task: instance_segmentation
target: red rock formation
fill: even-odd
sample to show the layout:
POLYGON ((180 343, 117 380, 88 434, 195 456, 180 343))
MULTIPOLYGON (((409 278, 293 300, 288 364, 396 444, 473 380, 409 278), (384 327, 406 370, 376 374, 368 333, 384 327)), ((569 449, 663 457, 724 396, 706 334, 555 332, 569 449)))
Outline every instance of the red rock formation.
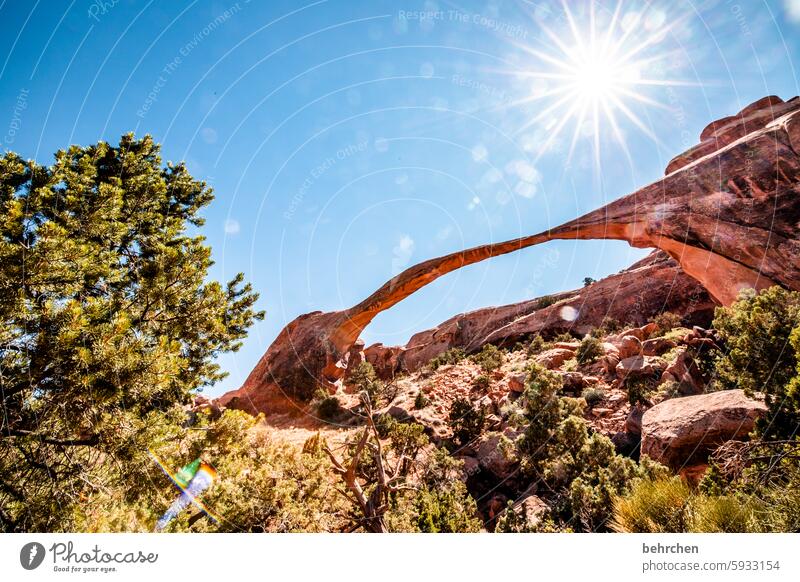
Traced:
POLYGON ((221 403, 259 411, 285 402, 285 395, 308 398, 318 383, 325 385, 341 380, 346 366, 342 359, 365 327, 378 314, 444 274, 476 262, 554 239, 626 239, 632 246, 660 248, 676 259, 684 271, 700 282, 719 303, 730 304, 744 287, 764 288, 777 283, 792 289, 800 289, 800 243, 798 239, 800 159, 795 149, 800 147, 800 101, 797 97, 785 103, 776 97, 769 97, 752 104, 733 117, 714 122, 702 132, 700 144, 671 161, 666 177, 606 206, 546 232, 501 243, 480 246, 420 263, 399 274, 358 305, 343 311, 327 313, 316 312, 300 316, 284 328, 239 390, 222 396, 221 403))

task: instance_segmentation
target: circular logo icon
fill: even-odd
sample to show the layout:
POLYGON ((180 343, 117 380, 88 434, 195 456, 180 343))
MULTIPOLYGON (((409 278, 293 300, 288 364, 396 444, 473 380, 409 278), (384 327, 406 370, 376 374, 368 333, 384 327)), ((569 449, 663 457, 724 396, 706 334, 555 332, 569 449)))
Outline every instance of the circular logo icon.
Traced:
POLYGON ((45 557, 45 549, 43 545, 37 542, 29 542, 23 546, 20 552, 20 562, 23 568, 27 570, 33 570, 40 566, 45 557))

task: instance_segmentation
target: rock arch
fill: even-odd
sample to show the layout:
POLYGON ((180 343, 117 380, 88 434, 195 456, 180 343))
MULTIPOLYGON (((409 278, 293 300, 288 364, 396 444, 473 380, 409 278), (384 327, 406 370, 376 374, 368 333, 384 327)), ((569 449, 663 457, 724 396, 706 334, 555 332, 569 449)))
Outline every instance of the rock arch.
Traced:
POLYGON ((760 289, 776 284, 800 291, 800 129, 800 100, 796 97, 786 102, 772 95, 753 103, 734 116, 713 122, 701 132, 701 143, 669 162, 664 178, 581 217, 544 232, 499 243, 483 245, 425 261, 406 269, 352 308, 335 312, 312 312, 296 318, 282 330, 239 390, 227 393, 219 400, 223 404, 255 411, 283 409, 294 398, 307 399, 316 384, 332 385, 344 376, 344 356, 374 317, 439 277, 467 265, 556 239, 615 239, 628 241, 632 246, 662 249, 675 259, 686 273, 698 280, 718 303, 729 305, 744 287, 760 289))

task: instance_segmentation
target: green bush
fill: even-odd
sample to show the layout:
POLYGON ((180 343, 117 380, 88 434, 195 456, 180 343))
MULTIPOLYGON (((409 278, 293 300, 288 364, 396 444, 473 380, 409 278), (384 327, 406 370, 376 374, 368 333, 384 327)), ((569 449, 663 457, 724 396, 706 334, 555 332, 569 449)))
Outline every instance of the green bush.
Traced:
POLYGON ((648 375, 642 376, 631 376, 626 378, 624 382, 624 386, 627 392, 629 403, 633 406, 640 404, 649 404, 650 396, 656 391, 659 381, 657 377, 648 375))
POLYGON ((605 397, 605 393, 602 389, 594 388, 588 388, 583 391, 582 396, 586 402, 588 406, 592 407, 598 404, 603 401, 605 397))
POLYGON ((691 521, 689 531, 697 533, 757 533, 763 530, 758 520, 758 510, 756 505, 752 500, 740 499, 729 495, 715 496, 695 495, 691 509, 691 521))
POLYGON ((465 398, 457 398, 452 404, 449 415, 449 425, 453 433, 453 441, 458 445, 465 445, 479 436, 483 430, 486 420, 486 409, 482 406, 473 406, 471 402, 465 398))
POLYGON ((536 355, 540 353, 549 347, 549 344, 543 339, 541 335, 537 333, 531 340, 527 348, 527 353, 528 357, 536 355))
POLYGON ((723 307, 717 308, 713 326, 719 333, 725 346, 716 363, 717 381, 725 388, 743 388, 749 395, 758 392, 764 393, 769 413, 757 423, 757 433, 767 438, 793 438, 798 435, 800 424, 800 382, 797 378, 800 345, 800 293, 788 291, 776 286, 759 293, 743 293, 740 299, 728 308, 723 307))
POLYGON ((492 344, 488 344, 483 347, 481 351, 471 357, 472 360, 481 367, 484 372, 490 372, 499 368, 503 364, 504 358, 502 351, 492 344))
MULTIPOLYGON (((800 533, 800 465, 795 459, 794 462, 784 463, 782 469, 777 476, 773 476, 768 486, 743 487, 745 494, 750 494, 760 502, 760 508, 759 519, 765 531, 800 533)), ((763 472, 759 473, 757 483, 763 482, 763 472)))
POLYGON ((663 312, 657 315, 653 321, 656 325, 656 329, 651 333, 650 337, 659 337, 682 325, 683 318, 679 315, 672 312, 663 312))
POLYGON ((590 336, 586 336, 581 342, 576 351, 576 359, 580 365, 585 365, 593 363, 605 354, 605 351, 600 340, 598 338, 590 336))
POLYGON ((489 377, 483 374, 476 377, 473 381, 473 388, 477 390, 486 390, 490 385, 491 381, 489 377))
POLYGON ((537 365, 532 365, 529 371, 527 387, 522 396, 528 423, 522 436, 516 440, 522 473, 537 480, 543 489, 549 492, 548 503, 552 509, 557 529, 571 528, 584 531, 606 530, 615 496, 628 492, 631 483, 640 477, 666 471, 663 467, 650 463, 638 465, 630 459, 616 454, 614 446, 608 438, 598 433, 590 434, 586 423, 581 416, 580 400, 558 397, 561 381, 556 374, 537 365))
POLYGON ((602 338, 608 335, 616 333, 622 330, 622 324, 616 319, 609 316, 605 316, 598 327, 592 330, 590 335, 597 338, 602 338))
POLYGON ((430 405, 430 400, 424 393, 421 388, 417 393, 414 401, 414 405, 415 409, 422 409, 430 405))
POLYGON ((557 298, 547 295, 549 296, 544 296, 539 298, 536 302, 536 309, 538 310, 543 309, 552 305, 557 302, 557 298))
POLYGON ((320 399, 317 405, 317 413, 320 418, 324 420, 329 421, 336 419, 341 413, 343 409, 337 397, 330 395, 320 399))
POLYGON ((432 359, 429 363, 430 368, 435 371, 440 367, 446 365, 451 365, 456 364, 466 358, 466 354, 464 350, 460 348, 452 348, 448 350, 432 359))
POLYGON ((347 380, 348 384, 354 387, 357 391, 366 393, 374 406, 379 406, 385 395, 385 385, 382 381, 378 379, 373 366, 371 363, 365 361, 360 363, 347 380))
POLYGON ((447 533, 468 532, 478 532, 481 528, 475 501, 469 494, 462 480, 463 462, 452 458, 444 449, 435 449, 419 467, 421 474, 420 482, 416 488, 400 491, 392 501, 392 506, 386 517, 387 526, 390 531, 397 532, 447 533))

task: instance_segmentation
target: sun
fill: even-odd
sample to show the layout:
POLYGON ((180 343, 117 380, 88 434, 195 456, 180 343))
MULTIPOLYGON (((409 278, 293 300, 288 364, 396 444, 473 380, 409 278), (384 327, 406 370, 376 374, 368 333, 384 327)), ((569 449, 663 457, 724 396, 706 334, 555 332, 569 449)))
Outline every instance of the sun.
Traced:
POLYGON ((579 23, 566 1, 562 2, 564 30, 555 30, 544 23, 537 22, 545 37, 544 48, 520 45, 532 58, 530 68, 522 72, 521 76, 544 81, 547 87, 509 105, 517 105, 536 102, 535 113, 517 132, 523 132, 535 124, 544 123, 547 127, 546 139, 538 148, 537 160, 569 126, 573 126, 567 162, 571 159, 578 140, 583 135, 592 135, 596 167, 600 165, 600 129, 607 127, 630 159, 622 124, 632 126, 660 144, 659 139, 634 111, 634 104, 669 109, 650 95, 653 87, 694 84, 661 78, 653 72, 664 69, 659 66, 669 54, 661 45, 672 29, 683 24, 681 19, 668 22, 664 12, 649 4, 644 11, 623 13, 621 0, 612 11, 603 12, 599 20, 594 0, 589 3, 583 21, 579 23))
POLYGON ((584 100, 590 105, 621 96, 632 86, 637 76, 633 68, 625 66, 614 59, 612 55, 601 54, 597 55, 587 54, 577 58, 573 69, 567 73, 567 81, 571 86, 571 90, 576 98, 584 100))

